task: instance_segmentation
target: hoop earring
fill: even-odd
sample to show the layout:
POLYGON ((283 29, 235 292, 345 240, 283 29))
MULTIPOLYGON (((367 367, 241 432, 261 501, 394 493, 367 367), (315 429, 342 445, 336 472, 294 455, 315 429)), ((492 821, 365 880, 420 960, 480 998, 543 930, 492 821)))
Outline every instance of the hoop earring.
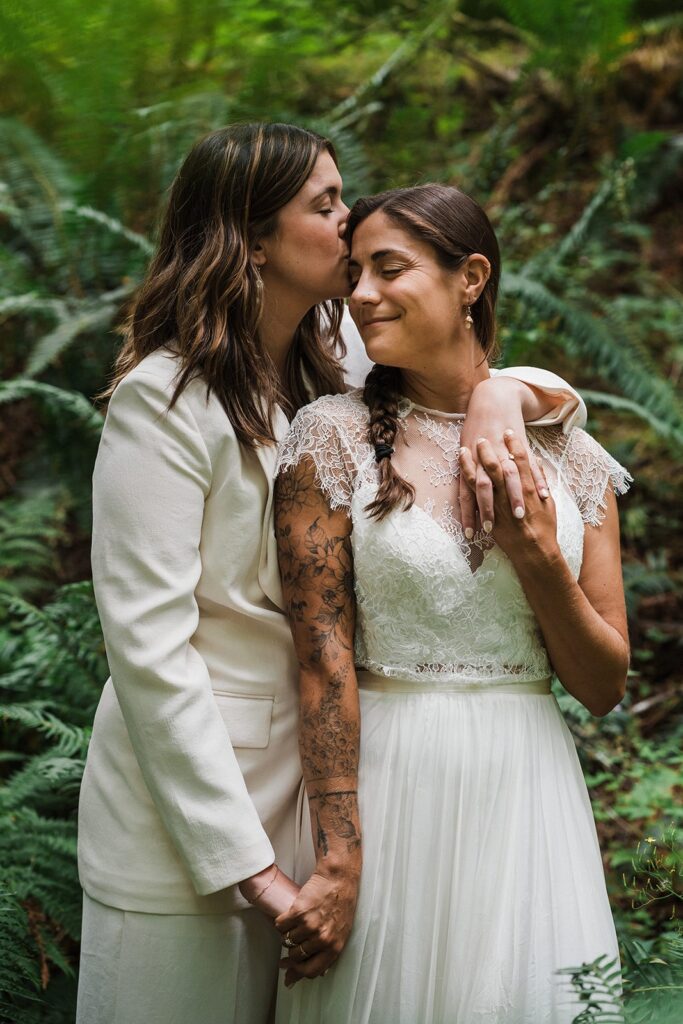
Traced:
POLYGON ((465 327, 469 330, 472 326, 474 322, 473 318, 471 314, 471 306, 468 304, 466 308, 467 310, 465 318, 465 327))

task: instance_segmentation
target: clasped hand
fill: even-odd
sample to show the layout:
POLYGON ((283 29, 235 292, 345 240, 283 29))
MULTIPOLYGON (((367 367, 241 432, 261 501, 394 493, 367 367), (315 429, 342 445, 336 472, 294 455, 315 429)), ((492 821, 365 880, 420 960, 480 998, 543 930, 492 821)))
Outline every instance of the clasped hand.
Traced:
MULTIPOLYGON (((543 486, 539 488, 531 468, 528 448, 512 430, 506 430, 503 437, 506 454, 501 460, 487 439, 478 439, 477 446, 478 461, 488 479, 495 516, 494 539, 514 564, 519 559, 531 556, 552 557, 557 554, 557 525, 555 505, 543 476, 543 486), (509 497, 512 492, 520 495, 511 508, 509 497), (538 490, 545 492, 545 496, 541 497, 538 490), (511 479, 515 483, 511 489, 511 479)), ((460 450, 460 471, 469 486, 474 487, 478 480, 478 470, 470 450, 466 446, 460 450)), ((537 465, 538 472, 543 470, 537 465)))
POLYGON ((318 867, 304 885, 290 908, 275 919, 275 926, 281 934, 289 955, 281 961, 280 966, 286 970, 285 984, 289 987, 304 978, 310 979, 324 974, 337 959, 346 944, 352 925, 357 901, 359 876, 356 872, 338 872, 326 874, 318 867))
MULTIPOLYGON (((461 445, 469 450, 473 459, 475 472, 469 475, 463 474, 456 479, 461 523, 466 537, 471 540, 477 527, 476 518, 478 512, 481 526, 489 533, 497 518, 491 478, 480 458, 477 439, 483 434, 488 438, 493 452, 503 464, 509 453, 502 438, 507 427, 512 429, 526 450, 530 472, 538 498, 546 498, 548 493, 546 481, 542 470, 526 442, 526 428, 518 396, 519 382, 512 379, 492 378, 481 383, 474 389, 462 428, 461 445), (508 388, 514 396, 514 401, 509 401, 508 388)), ((503 478, 504 490, 507 494, 509 510, 526 506, 519 473, 506 471, 503 478)))

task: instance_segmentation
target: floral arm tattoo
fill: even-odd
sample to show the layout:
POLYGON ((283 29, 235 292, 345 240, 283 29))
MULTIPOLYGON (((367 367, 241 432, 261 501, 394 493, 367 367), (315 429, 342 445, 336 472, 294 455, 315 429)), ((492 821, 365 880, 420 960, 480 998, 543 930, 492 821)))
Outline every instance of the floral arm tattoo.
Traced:
POLYGON ((303 771, 309 798, 316 857, 331 864, 359 857, 361 841, 357 801, 357 780, 360 730, 358 697, 353 652, 355 613, 350 521, 344 510, 332 510, 318 484, 312 462, 307 457, 277 478, 275 492, 275 519, 281 577, 289 619, 299 664, 300 686, 300 715, 299 740, 303 771))

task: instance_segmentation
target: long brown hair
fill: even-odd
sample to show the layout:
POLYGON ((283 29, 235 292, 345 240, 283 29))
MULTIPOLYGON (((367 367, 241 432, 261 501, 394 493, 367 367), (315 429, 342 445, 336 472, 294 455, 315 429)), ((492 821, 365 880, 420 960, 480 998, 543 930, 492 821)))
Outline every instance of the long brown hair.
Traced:
MULTIPOLYGON (((446 270, 456 270, 474 253, 483 253, 491 264, 491 273, 471 312, 483 359, 497 355, 495 309, 501 269, 499 246, 493 229, 483 209, 473 199, 454 187, 440 184, 425 184, 411 188, 395 189, 357 200, 351 211, 346 226, 346 239, 350 249, 355 229, 371 214, 380 210, 399 227, 432 247, 437 262, 446 270)), ((410 508, 414 501, 414 488, 398 474, 392 464, 390 454, 398 428, 398 408, 402 379, 400 369, 376 364, 367 377, 363 397, 369 411, 368 437, 378 459, 380 484, 375 498, 366 508, 371 516, 381 521, 394 507, 410 508)))
POLYGON ((276 229, 278 212, 302 188, 323 149, 337 162, 333 145, 322 136, 294 125, 254 123, 230 125, 199 140, 187 156, 172 185, 157 250, 122 330, 124 343, 116 362, 113 381, 103 397, 108 398, 125 375, 150 353, 166 345, 181 357, 170 404, 171 408, 190 380, 201 377, 223 406, 239 441, 248 446, 274 442, 273 416, 277 404, 290 416, 312 399, 306 388, 307 380, 316 395, 344 391, 342 368, 334 355, 344 306, 338 298, 311 308, 298 326, 281 382, 272 359, 259 339, 258 326, 262 311, 263 285, 249 254, 255 244, 276 229))

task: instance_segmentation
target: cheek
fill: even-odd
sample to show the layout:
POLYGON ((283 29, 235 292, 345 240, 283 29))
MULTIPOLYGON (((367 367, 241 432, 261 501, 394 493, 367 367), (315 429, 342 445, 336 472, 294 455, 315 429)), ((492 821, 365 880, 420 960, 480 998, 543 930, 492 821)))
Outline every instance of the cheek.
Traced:
POLYGON ((310 220, 298 226, 298 230, 292 233, 288 241, 288 248, 291 259, 298 261, 313 259, 338 258, 340 247, 340 240, 334 223, 327 223, 326 219, 321 216, 315 220, 310 220))
POLYGON ((425 289, 425 293, 415 297, 407 309, 407 320, 419 346, 419 339, 428 337, 432 339, 432 344, 440 339, 449 337, 456 318, 456 313, 448 295, 441 291, 433 292, 425 289))

